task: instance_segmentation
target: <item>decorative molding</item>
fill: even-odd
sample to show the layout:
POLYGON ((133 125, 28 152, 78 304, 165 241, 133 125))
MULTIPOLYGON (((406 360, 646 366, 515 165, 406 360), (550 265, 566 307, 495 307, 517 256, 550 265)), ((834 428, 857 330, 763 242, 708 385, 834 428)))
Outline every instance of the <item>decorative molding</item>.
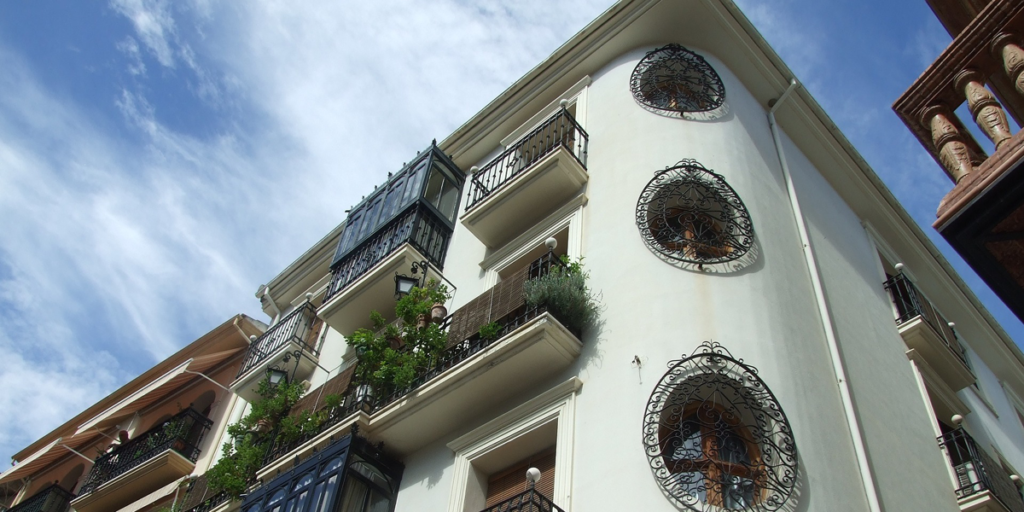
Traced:
POLYGON ((570 505, 575 418, 575 397, 584 384, 577 376, 572 378, 554 387, 447 444, 455 454, 454 473, 448 512, 465 512, 465 500, 474 461, 499 448, 527 434, 553 422, 557 422, 555 476, 553 501, 565 510, 571 510, 570 505))

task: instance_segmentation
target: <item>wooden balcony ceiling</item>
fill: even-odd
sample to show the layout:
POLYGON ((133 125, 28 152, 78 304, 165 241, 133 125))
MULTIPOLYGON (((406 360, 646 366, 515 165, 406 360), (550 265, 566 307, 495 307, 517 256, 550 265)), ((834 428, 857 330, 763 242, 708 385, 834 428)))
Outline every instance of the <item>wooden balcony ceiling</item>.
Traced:
POLYGON ((952 37, 956 37, 978 14, 992 0, 928 0, 928 4, 947 31, 952 37))
MULTIPOLYGON (((948 202, 952 192, 943 203, 947 208, 935 226, 943 236, 1016 315, 1024 321, 1024 159, 1018 158, 1011 163, 1004 160, 1005 170, 999 173, 1000 177, 985 187, 977 187, 969 200, 948 202)), ((979 172, 962 180, 953 192, 971 190, 969 179, 985 177, 985 173, 979 172)), ((1024 136, 1017 134, 1014 142, 1024 154, 1024 136)))

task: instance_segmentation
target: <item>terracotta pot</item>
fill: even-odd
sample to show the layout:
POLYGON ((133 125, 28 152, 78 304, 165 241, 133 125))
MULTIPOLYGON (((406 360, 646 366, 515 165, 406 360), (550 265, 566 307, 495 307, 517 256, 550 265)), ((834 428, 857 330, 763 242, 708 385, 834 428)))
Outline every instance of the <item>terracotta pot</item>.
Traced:
POLYGON ((272 425, 270 419, 262 419, 257 421, 256 426, 256 431, 261 433, 268 432, 272 429, 272 425))
POLYGON ((417 327, 418 329, 422 329, 426 328, 428 324, 428 320, 427 315, 422 314, 417 316, 417 327))
POLYGON ((431 319, 434 323, 439 324, 443 322, 447 315, 447 310, 442 303, 434 303, 431 309, 431 319))
POLYGON ((389 343, 390 348, 394 350, 398 350, 404 346, 404 341, 401 336, 393 336, 386 339, 389 343))

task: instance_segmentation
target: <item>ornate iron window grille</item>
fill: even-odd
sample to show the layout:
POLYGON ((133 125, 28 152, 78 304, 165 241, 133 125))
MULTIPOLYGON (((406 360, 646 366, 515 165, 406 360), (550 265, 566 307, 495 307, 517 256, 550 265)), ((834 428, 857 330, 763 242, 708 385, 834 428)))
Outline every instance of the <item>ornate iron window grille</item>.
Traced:
POLYGON ((630 85, 633 96, 640 104, 655 110, 683 113, 692 112, 707 112, 718 108, 724 104, 725 96, 725 89, 720 77, 703 57, 677 44, 671 44, 647 53, 638 63, 631 76, 630 85))
POLYGON ((80 490, 79 495, 84 495, 92 492, 107 482, 141 465, 147 461, 168 450, 173 450, 194 463, 200 454, 199 446, 206 432, 213 422, 194 409, 188 408, 164 422, 123 444, 114 450, 99 457, 95 462, 80 490))
POLYGON ((28 499, 23 501, 7 511, 10 512, 67 512, 70 507, 70 503, 75 497, 72 493, 62 488, 57 484, 52 484, 28 499))
POLYGON ((482 511, 483 512, 565 512, 561 508, 556 505, 548 498, 534 489, 532 484, 529 489, 510 498, 502 502, 496 504, 482 511))
POLYGON ((723 178, 694 160, 685 159, 675 165, 657 173, 640 194, 636 210, 636 220, 641 236, 650 249, 671 260, 702 265, 723 263, 739 259, 752 248, 754 241, 753 225, 747 210, 736 193, 723 178))
POLYGON ((307 302, 287 315, 249 345, 240 368, 236 377, 240 377, 252 369, 258 366, 291 342, 299 345, 305 350, 313 354, 318 355, 315 345, 315 340, 307 340, 312 325, 316 317, 315 308, 307 302))
POLYGON ((961 428, 938 437, 938 442, 956 475, 958 486, 955 491, 959 500, 989 490, 996 499, 1012 512, 1024 512, 1024 500, 1008 473, 983 450, 979 448, 971 436, 961 428))
POLYGON ((540 126, 509 147, 500 155, 491 161, 471 177, 466 211, 471 210, 492 194, 514 180, 537 162, 560 147, 565 147, 585 170, 588 141, 588 135, 564 106, 540 126))
POLYGON ((790 497, 796 483, 798 468, 796 445, 790 425, 777 400, 757 374, 757 369, 735 358, 720 343, 703 342, 691 356, 670 362, 668 371, 658 383, 650 397, 643 422, 642 441, 651 469, 664 494, 677 506, 697 511, 739 510, 778 511, 790 497))

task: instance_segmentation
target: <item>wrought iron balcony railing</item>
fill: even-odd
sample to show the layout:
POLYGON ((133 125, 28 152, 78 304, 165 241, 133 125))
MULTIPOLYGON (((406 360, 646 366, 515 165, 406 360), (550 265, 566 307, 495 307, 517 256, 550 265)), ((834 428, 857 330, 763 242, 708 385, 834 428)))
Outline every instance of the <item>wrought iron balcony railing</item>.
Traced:
POLYGON ((490 195, 514 180, 534 164, 560 147, 566 148, 585 170, 588 140, 587 134, 568 111, 563 107, 540 126, 511 146, 477 172, 472 175, 469 190, 469 197, 466 210, 470 210, 479 204, 490 195))
POLYGON ((564 267, 564 263, 556 256, 549 253, 542 256, 515 275, 509 277, 447 317, 440 326, 448 335, 449 345, 432 366, 420 372, 411 385, 384 395, 377 394, 374 401, 373 410, 379 409, 399 399, 476 354, 491 346, 521 326, 547 312, 546 307, 529 307, 521 296, 524 281, 545 275, 555 267, 564 267), (499 327, 497 333, 487 338, 480 335, 479 330, 484 324, 490 323, 482 312, 485 308, 499 327))
POLYGON ((565 512, 542 494, 531 487, 525 491, 499 503, 485 509, 481 512, 565 512))
POLYGON ((291 312, 270 328, 261 336, 250 344, 245 355, 241 366, 236 377, 240 377, 253 368, 258 366, 291 342, 298 344, 305 350, 313 354, 318 355, 315 345, 315 340, 309 340, 309 334, 316 316, 315 308, 307 302, 291 312))
POLYGON ((915 318, 920 317, 936 331, 945 345, 969 370, 970 367, 965 352, 948 320, 940 314, 905 275, 901 273, 890 278, 884 282, 884 286, 890 297, 896 309, 897 316, 896 321, 897 325, 901 325, 915 318))
POLYGON ((956 494, 959 500, 988 490, 1002 505, 1012 512, 1024 512, 1024 500, 1009 474, 983 450, 979 449, 973 438, 962 429, 957 429, 938 438, 938 443, 943 450, 957 478, 956 494))
POLYGON ((70 492, 62 488, 57 484, 52 484, 28 499, 11 508, 8 512, 67 512, 70 508, 70 502, 75 496, 70 492))
POLYGON ((80 496, 93 492, 100 486, 117 477, 128 472, 168 450, 172 450, 194 463, 200 454, 199 446, 206 432, 213 423, 193 408, 188 408, 164 422, 121 445, 115 449, 99 457, 95 462, 79 492, 80 496))
POLYGON ((437 268, 442 268, 452 230, 429 208, 420 203, 414 203, 409 208, 356 247, 332 268, 332 277, 324 298, 324 303, 343 290, 405 244, 409 243, 418 250, 437 268))
MULTIPOLYGON (((439 328, 448 334, 449 345, 433 365, 419 372, 413 383, 404 388, 395 390, 372 390, 353 381, 346 396, 343 404, 331 409, 324 409, 327 416, 314 431, 305 432, 298 438, 286 441, 280 438, 273 439, 264 458, 263 466, 267 466, 342 422, 358 411, 370 414, 400 399, 445 372, 494 344, 526 323, 548 311, 545 307, 528 307, 522 297, 523 282, 548 274, 554 267, 565 268, 565 264, 555 255, 548 252, 517 273, 503 280, 497 285, 444 319, 439 328), (479 328, 484 324, 489 323, 488 318, 494 318, 500 329, 492 336, 486 339, 480 335, 479 328), (495 316, 490 317, 480 314, 484 308, 495 316)), ((205 509, 198 508, 193 512, 201 512, 205 509)))

